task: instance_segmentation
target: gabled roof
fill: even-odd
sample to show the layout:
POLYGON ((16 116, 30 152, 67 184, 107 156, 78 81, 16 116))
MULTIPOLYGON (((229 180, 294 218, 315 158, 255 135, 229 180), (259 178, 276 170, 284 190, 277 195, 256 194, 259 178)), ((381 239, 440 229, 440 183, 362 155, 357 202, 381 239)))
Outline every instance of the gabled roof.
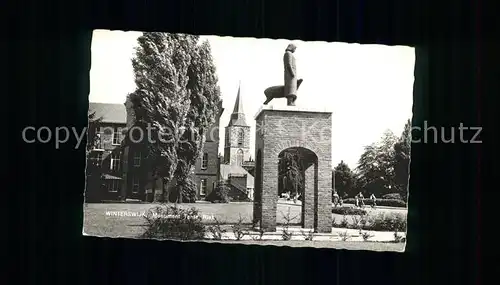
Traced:
POLYGON ((123 104, 99 103, 89 102, 89 113, 95 112, 95 118, 102 117, 102 123, 112 123, 127 124, 127 114, 125 105, 123 104))
POLYGON ((242 167, 237 165, 221 164, 220 167, 220 174, 222 179, 227 180, 230 174, 233 175, 247 175, 247 187, 249 188, 253 188, 254 186, 254 177, 247 171, 242 167))

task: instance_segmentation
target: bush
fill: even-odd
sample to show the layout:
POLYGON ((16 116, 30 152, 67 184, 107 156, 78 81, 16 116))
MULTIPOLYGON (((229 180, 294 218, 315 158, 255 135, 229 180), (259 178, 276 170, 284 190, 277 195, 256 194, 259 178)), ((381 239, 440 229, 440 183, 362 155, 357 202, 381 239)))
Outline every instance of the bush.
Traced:
POLYGON ((373 235, 367 232, 362 232, 360 233, 363 239, 363 241, 368 241, 371 237, 372 239, 373 235))
POLYGON ((211 235, 214 240, 222 240, 222 236, 228 231, 222 227, 224 223, 220 221, 216 218, 214 218, 214 225, 208 227, 208 231, 211 235))
POLYGON ((373 217, 364 228, 365 230, 384 231, 392 231, 405 232, 407 228, 407 220, 406 213, 388 212, 380 212, 377 216, 373 217))
POLYGON ((298 217, 297 216, 293 217, 291 217, 290 212, 290 208, 289 206, 288 211, 286 214, 282 213, 285 223, 283 224, 282 235, 282 240, 287 241, 292 239, 293 233, 294 232, 289 231, 289 227, 293 220, 294 220, 298 217))
POLYGON ((344 206, 340 207, 336 207, 332 208, 332 212, 333 214, 346 215, 364 215, 367 213, 366 210, 349 206, 344 206))
MULTIPOLYGON (((400 199, 376 199, 376 202, 377 206, 397 207, 405 207, 407 206, 406 202, 400 199)), ((343 203, 351 204, 355 204, 355 198, 348 198, 343 200, 343 203)), ((365 198, 364 200, 364 204, 368 206, 374 205, 373 204, 372 200, 365 198)))
POLYGON ((398 193, 389 193, 391 194, 386 194, 381 197, 381 198, 386 199, 403 200, 400 194, 398 193))
POLYGON ((212 192, 209 193, 205 199, 207 201, 214 203, 228 203, 230 200, 228 194, 230 190, 229 187, 223 184, 219 184, 212 192))
POLYGON ((161 205, 148 210, 144 217, 146 221, 145 226, 145 231, 142 236, 144 238, 170 239, 183 240, 197 240, 204 239, 206 230, 205 226, 202 222, 202 217, 196 208, 187 209, 183 209, 173 205, 161 205))
POLYGON ((244 220, 241 216, 241 213, 238 220, 232 227, 231 226, 234 235, 237 241, 241 240, 247 233, 248 232, 244 231, 245 227, 244 224, 244 220))
POLYGON ((345 232, 338 233, 338 234, 342 241, 349 241, 347 240, 351 239, 351 235, 349 235, 349 234, 347 231, 345 232))

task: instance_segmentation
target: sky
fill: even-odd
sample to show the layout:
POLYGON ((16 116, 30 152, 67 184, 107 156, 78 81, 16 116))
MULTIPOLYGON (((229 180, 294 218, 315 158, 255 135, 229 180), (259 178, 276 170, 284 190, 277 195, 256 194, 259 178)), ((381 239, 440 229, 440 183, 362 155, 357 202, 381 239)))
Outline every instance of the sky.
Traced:
MULTIPOLYGON (((298 47, 295 53, 298 77, 304 80, 298 91, 296 105, 306 107, 326 107, 332 111, 332 168, 342 160, 354 169, 365 146, 378 141, 386 130, 392 130, 398 137, 403 130, 405 122, 412 117, 415 52, 413 47, 317 42, 209 36, 202 36, 202 40, 207 40, 211 43, 212 54, 217 70, 224 110, 221 120, 220 137, 224 138, 224 127, 228 124, 230 114, 233 110, 239 83, 247 122, 252 127, 251 140, 251 153, 254 153, 255 129, 255 115, 265 99, 263 91, 268 87, 283 84, 283 54, 287 45, 292 42, 298 47)), ((143 33, 103 30, 96 30, 93 34, 91 50, 90 92, 89 102, 114 103, 124 103, 127 95, 135 90, 134 78, 131 60, 134 56, 138 37, 143 33)), ((286 99, 275 99, 269 105, 286 106, 286 99)), ((223 142, 219 151, 223 153, 223 142)))

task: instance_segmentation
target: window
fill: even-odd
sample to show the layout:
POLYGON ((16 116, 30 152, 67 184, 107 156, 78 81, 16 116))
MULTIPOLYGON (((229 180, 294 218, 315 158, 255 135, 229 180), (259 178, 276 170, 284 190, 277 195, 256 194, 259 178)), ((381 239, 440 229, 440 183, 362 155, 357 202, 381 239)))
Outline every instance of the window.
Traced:
POLYGON ((102 136, 100 130, 96 130, 95 135, 95 141, 93 142, 94 144, 94 149, 103 149, 102 145, 101 136, 102 136))
POLYGON ((140 167, 141 163, 141 152, 135 152, 134 154, 133 161, 133 165, 136 167, 140 167))
POLYGON ((207 181, 207 179, 201 179, 200 184, 200 195, 206 195, 207 181))
POLYGON ((243 163, 243 152, 240 148, 237 152, 236 160, 236 164, 239 166, 241 166, 243 163))
POLYGON ((111 192, 118 192, 120 190, 121 182, 120 180, 109 180, 108 183, 108 191, 111 192))
POLYGON ((99 167, 101 166, 102 158, 102 152, 97 152, 95 158, 96 166, 99 167))
POLYGON ((118 171, 120 167, 120 154, 118 153, 116 154, 111 154, 111 158, 110 169, 116 171, 118 171))
POLYGON ((208 153, 206 152, 203 154, 201 168, 203 169, 207 169, 208 165, 208 153))
POLYGON ((238 145, 240 146, 244 144, 244 137, 245 139, 244 130, 242 129, 240 129, 238 135, 238 145))
POLYGON ((112 144, 115 145, 119 145, 121 141, 120 138, 121 135, 120 130, 118 127, 116 127, 113 129, 112 144))
POLYGON ((132 186, 132 193, 138 193, 140 188, 140 181, 137 177, 133 177, 132 186))

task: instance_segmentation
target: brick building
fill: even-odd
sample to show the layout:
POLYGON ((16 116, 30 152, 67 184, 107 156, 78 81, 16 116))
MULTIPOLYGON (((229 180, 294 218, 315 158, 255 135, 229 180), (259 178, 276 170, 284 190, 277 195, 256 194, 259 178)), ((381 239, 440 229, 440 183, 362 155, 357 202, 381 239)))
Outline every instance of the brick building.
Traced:
POLYGON ((125 106, 121 104, 89 103, 89 113, 95 113, 95 118, 102 118, 97 131, 98 141, 89 155, 89 159, 94 160, 101 170, 101 180, 97 183, 87 183, 86 196, 87 200, 91 201, 114 200, 120 200, 123 196, 123 164, 121 150, 121 145, 123 138, 123 132, 126 127, 126 113, 125 106))
POLYGON ((220 100, 219 113, 214 124, 210 128, 208 132, 202 153, 200 157, 195 164, 195 168, 192 174, 193 176, 193 181, 196 183, 198 191, 198 198, 202 199, 212 191, 216 185, 219 179, 220 168, 219 147, 220 138, 219 133, 220 118, 224 110, 222 106, 222 102, 220 100))
MULTIPOLYGON (((123 141, 127 137, 136 137, 140 132, 133 131, 129 134, 126 130, 131 130, 136 124, 131 102, 127 101, 123 104, 89 103, 89 113, 95 113, 96 117, 101 118, 99 132, 100 142, 88 157, 98 162, 102 171, 101 183, 88 185, 86 195, 87 201, 120 200, 132 199, 146 201, 150 200, 147 194, 152 193, 153 181, 155 181, 155 193, 159 195, 163 189, 161 180, 154 178, 144 159, 146 152, 144 144, 134 143, 129 140, 123 141)), ((197 186, 197 193, 198 199, 202 199, 213 190, 218 180, 219 170, 219 120, 223 110, 221 101, 220 112, 215 123, 210 127, 202 153, 196 163, 192 173, 193 179, 197 186)))

